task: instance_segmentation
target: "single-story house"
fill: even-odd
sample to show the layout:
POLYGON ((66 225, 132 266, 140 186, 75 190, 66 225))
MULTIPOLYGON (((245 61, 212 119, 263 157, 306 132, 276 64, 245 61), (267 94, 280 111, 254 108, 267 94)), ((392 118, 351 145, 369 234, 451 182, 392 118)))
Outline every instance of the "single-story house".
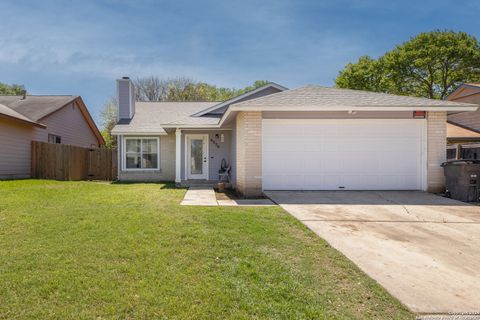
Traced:
MULTIPOLYGON (((463 83, 447 97, 448 101, 469 103, 476 104, 480 104, 480 83, 463 83)), ((448 122, 455 125, 471 130, 475 132, 480 132, 480 112, 479 110, 471 112, 453 112, 449 113, 448 118, 448 122)))
MULTIPOLYGON (((467 127, 447 121, 447 145, 457 144, 474 143, 480 143, 480 133, 467 127)), ((447 118, 448 120, 448 115, 447 118)))
MULTIPOLYGON (((480 152, 480 110, 471 112, 449 112, 447 116, 447 159, 478 159, 480 152)), ((447 98, 448 101, 463 102, 467 103, 480 104, 480 83, 463 83, 454 90, 447 98)))
POLYGON ((105 143, 103 138, 80 96, 48 96, 25 95, 21 96, 0 96, 0 179, 29 178, 31 173, 31 141, 38 141, 67 144, 84 147, 99 147, 105 143))
POLYGON ((310 85, 290 90, 273 82, 227 101, 219 102, 135 102, 133 82, 126 77, 117 81, 119 109, 118 123, 111 132, 119 137, 119 180, 152 180, 182 183, 199 180, 216 182, 223 159, 231 168, 232 186, 245 196, 259 196, 265 190, 418 190, 441 191, 444 187, 444 175, 440 164, 446 160, 446 134, 447 112, 476 111, 479 105, 362 91, 332 88, 310 85))

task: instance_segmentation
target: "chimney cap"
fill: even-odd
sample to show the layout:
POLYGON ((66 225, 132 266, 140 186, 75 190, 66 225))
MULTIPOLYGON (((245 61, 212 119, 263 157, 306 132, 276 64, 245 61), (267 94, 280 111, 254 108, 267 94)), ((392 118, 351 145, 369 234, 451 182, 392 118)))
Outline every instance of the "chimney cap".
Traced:
POLYGON ((123 76, 122 79, 126 79, 126 80, 131 78, 127 77, 129 76, 123 76))

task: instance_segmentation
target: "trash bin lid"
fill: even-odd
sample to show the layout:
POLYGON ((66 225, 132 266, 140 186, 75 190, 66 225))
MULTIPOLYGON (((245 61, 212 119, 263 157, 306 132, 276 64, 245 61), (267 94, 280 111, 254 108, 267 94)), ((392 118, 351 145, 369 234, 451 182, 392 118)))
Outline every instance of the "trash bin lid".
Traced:
POLYGON ((446 166, 455 165, 463 165, 476 164, 480 164, 480 160, 476 160, 472 159, 471 160, 467 159, 462 159, 464 160, 453 160, 447 161, 441 164, 442 167, 446 166))

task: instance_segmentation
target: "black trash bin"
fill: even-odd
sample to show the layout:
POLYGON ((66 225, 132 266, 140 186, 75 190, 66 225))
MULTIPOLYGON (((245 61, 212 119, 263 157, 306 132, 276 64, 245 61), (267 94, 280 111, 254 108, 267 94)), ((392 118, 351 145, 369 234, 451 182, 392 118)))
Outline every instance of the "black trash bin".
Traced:
POLYGON ((480 177, 480 160, 454 160, 445 162, 441 165, 444 169, 444 173, 446 180, 446 189, 447 195, 453 199, 469 202, 479 201, 480 177))

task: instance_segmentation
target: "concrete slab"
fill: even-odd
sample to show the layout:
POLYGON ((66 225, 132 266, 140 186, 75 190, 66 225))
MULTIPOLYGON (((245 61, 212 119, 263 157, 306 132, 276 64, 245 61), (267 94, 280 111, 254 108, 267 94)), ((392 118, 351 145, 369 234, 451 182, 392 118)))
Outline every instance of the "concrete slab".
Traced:
POLYGON ((195 186, 189 188, 186 193, 182 202, 181 201, 181 205, 200 206, 271 206, 276 204, 269 199, 229 199, 217 200, 214 189, 210 187, 202 186, 195 186))
POLYGON ((289 192, 279 191, 266 193, 269 197, 344 254, 370 276, 378 282, 414 312, 440 314, 451 313, 480 312, 480 207, 471 205, 422 192, 396 192, 351 191, 315 192, 289 192))
POLYGON ((269 199, 236 199, 238 200, 234 200, 238 206, 270 206, 277 205, 269 199))
POLYGON ((181 205, 202 206, 216 206, 218 205, 215 194, 213 188, 209 187, 190 187, 187 191, 181 205))
POLYGON ((238 206, 238 205, 234 200, 230 199, 228 200, 217 200, 218 205, 221 206, 238 206))

